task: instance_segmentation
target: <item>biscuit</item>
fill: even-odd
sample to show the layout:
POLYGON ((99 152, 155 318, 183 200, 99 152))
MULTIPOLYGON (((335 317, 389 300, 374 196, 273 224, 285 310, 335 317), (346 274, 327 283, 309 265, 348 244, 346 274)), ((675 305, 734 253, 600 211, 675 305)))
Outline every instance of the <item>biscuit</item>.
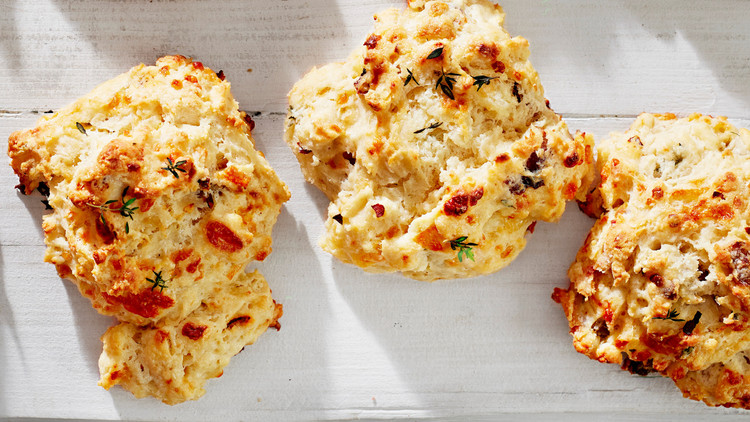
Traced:
POLYGON ((273 303, 269 287, 258 271, 251 274, 240 273, 234 280, 217 284, 215 292, 189 315, 177 324, 167 324, 159 323, 145 327, 127 323, 121 323, 107 330, 103 337, 103 351, 99 361, 101 377, 100 385, 107 389, 118 383, 139 398, 149 395, 158 397, 167 404, 175 404, 186 400, 195 400, 205 393, 203 386, 207 379, 221 376, 231 357, 240 352, 245 345, 252 344, 269 326, 273 326, 280 315, 281 308, 273 303))
POLYGON ((341 260, 374 272, 399 272, 414 279, 431 280, 474 276, 493 272, 507 265, 524 248, 526 231, 533 231, 536 220, 557 221, 564 210, 565 202, 585 192, 593 156, 591 135, 573 136, 545 99, 539 77, 529 61, 528 41, 520 37, 511 37, 503 28, 504 13, 500 7, 486 0, 457 0, 449 1, 410 1, 407 10, 390 9, 376 15, 376 29, 346 61, 314 69, 296 83, 290 93, 285 138, 297 157, 306 180, 320 188, 331 201, 320 246, 341 260))
POLYGON ((98 87, 69 106, 41 119, 35 128, 14 133, 9 138, 9 157, 25 194, 41 187, 48 191, 48 202, 53 210, 42 219, 47 249, 45 260, 54 264, 60 276, 73 281, 99 312, 138 327, 176 325, 209 301, 223 301, 216 295, 216 286, 237 278, 249 261, 264 259, 271 251, 271 230, 283 203, 290 197, 287 188, 254 145, 251 135, 253 122, 238 107, 223 76, 183 56, 170 56, 159 59, 154 66, 140 65, 98 87))
POLYGON ((627 132, 613 134, 599 145, 597 167, 602 182, 587 200, 603 210, 569 270, 570 285, 567 290, 556 289, 552 297, 562 305, 568 321, 576 350, 598 361, 621 364, 624 369, 641 374, 656 371, 673 379, 685 396, 715 406, 750 407, 750 268, 750 236, 748 200, 750 196, 750 130, 734 128, 725 118, 693 115, 682 119, 672 115, 641 114, 627 132))

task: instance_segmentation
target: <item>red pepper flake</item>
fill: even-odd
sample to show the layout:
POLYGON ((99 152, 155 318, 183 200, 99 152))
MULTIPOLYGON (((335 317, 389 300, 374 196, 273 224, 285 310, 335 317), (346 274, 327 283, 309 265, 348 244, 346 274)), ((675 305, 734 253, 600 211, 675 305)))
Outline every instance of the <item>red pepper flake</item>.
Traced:
POLYGON ((355 165, 356 161, 356 160, 352 153, 346 151, 342 154, 344 158, 345 159, 352 165, 355 165))
POLYGON ((378 42, 381 38, 381 36, 376 34, 371 34, 365 42, 364 45, 369 49, 373 49, 377 47, 378 42))
POLYGON ((193 62, 192 65, 195 69, 199 70, 203 70, 204 69, 204 65, 199 61, 195 61, 197 62, 193 62))
POLYGON ((506 179, 504 183, 509 186, 509 190, 512 194, 516 195, 520 195, 522 194, 526 191, 526 187, 517 181, 509 178, 510 179, 506 179))
POLYGON ((494 43, 489 45, 482 43, 478 48, 479 53, 489 58, 493 58, 497 57, 499 53, 499 49, 498 48, 494 43))
POLYGON ((533 234, 535 229, 535 227, 537 223, 537 221, 533 221, 527 228, 527 232, 530 232, 528 233, 533 234))
POLYGON ((184 79, 188 81, 189 82, 193 83, 197 83, 198 82, 196 77, 192 75, 186 75, 184 79))
POLYGON ((174 300, 170 297, 160 292, 148 288, 136 294, 130 293, 123 296, 113 296, 103 292, 102 294, 106 301, 113 304, 118 303, 122 305, 127 311, 146 318, 152 318, 159 314, 160 310, 168 308, 174 305, 174 300))
POLYGON ((231 253, 241 250, 244 246, 242 240, 228 227, 222 223, 217 221, 211 221, 206 226, 206 234, 209 242, 215 247, 220 250, 231 253))
POLYGON ((483 187, 479 187, 473 191, 472 192, 469 197, 469 205, 473 206, 477 204, 477 203, 483 196, 484 190, 483 192, 483 187))
POLYGON ((564 162, 564 166, 567 168, 571 168, 576 166, 579 162, 580 158, 577 152, 572 152, 574 153, 569 156, 565 157, 564 162))
POLYGON ((383 216, 385 212, 385 207, 381 204, 376 204, 372 205, 372 209, 373 209, 377 218, 379 218, 383 216))
POLYGON ((498 163, 502 163, 506 162, 510 160, 510 156, 506 153, 503 153, 495 158, 495 162, 498 163))
POLYGON ((544 160, 538 155, 536 151, 533 151, 530 155, 526 162, 525 166, 530 172, 535 173, 541 170, 544 160))
POLYGON ((169 337, 169 333, 163 330, 159 330, 154 334, 154 338, 157 343, 162 343, 169 337))
POLYGON ((182 83, 180 80, 176 80, 176 79, 171 82, 172 87, 176 89, 181 89, 182 87, 182 83))
POLYGON ((204 325, 198 325, 191 323, 193 322, 189 322, 182 326, 181 334, 193 340, 197 340, 203 337, 205 331, 208 327, 204 325))
POLYGON ((501 61, 499 61, 495 60, 496 61, 493 61, 491 67, 492 65, 493 70, 498 73, 504 73, 506 68, 506 65, 501 61))
POLYGON ((252 317, 248 316, 242 316, 234 318, 233 319, 229 321, 227 325, 227 329, 231 329, 234 325, 244 325, 248 323, 248 322, 252 320, 252 317))
POLYGON ((199 265, 201 261, 201 258, 198 258, 198 259, 189 264, 186 268, 186 270, 187 272, 192 274, 193 273, 197 270, 199 265))
POLYGON ((648 279, 658 287, 662 287, 663 285, 663 278, 661 275, 657 274, 652 274, 648 279))
POLYGON ((731 261, 731 265, 736 281, 741 284, 746 286, 750 286, 750 253, 745 247, 745 242, 735 242, 729 249, 731 261))
POLYGON ((312 150, 307 149, 303 148, 299 142, 298 141, 297 145, 299 148, 298 152, 301 154, 308 154, 312 153, 312 150))
POLYGON ((225 75, 223 71, 224 70, 221 70, 216 74, 218 78, 222 81, 226 80, 225 79, 225 75))
POLYGON ((459 191, 459 193, 448 200, 444 205, 444 211, 446 215, 453 216, 460 216, 468 211, 469 201, 469 195, 465 193, 459 191))

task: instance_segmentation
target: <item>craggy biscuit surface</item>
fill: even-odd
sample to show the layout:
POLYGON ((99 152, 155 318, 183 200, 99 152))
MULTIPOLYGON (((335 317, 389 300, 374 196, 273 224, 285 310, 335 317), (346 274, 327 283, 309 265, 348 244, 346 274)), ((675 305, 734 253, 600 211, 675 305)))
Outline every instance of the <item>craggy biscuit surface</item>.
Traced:
POLYGON ((208 68, 179 55, 160 58, 154 66, 141 65, 99 86, 69 106, 40 120, 35 128, 14 133, 9 140, 10 162, 27 194, 39 187, 48 187, 51 213, 44 216, 43 226, 47 247, 45 259, 55 265, 60 276, 72 280, 98 311, 135 326, 164 327, 177 324, 210 301, 222 301, 215 286, 237 279, 249 261, 264 259, 271 251, 271 230, 283 202, 289 198, 288 190, 253 144, 250 119, 238 109, 228 82, 208 68))
POLYGON ((240 352, 245 345, 251 344, 270 326, 274 325, 282 309, 272 301, 270 289, 258 271, 251 274, 241 273, 233 280, 218 284, 214 293, 189 315, 176 324, 159 323, 145 327, 122 323, 107 330, 102 339, 104 346, 99 362, 102 378, 99 384, 108 389, 113 385, 121 384, 139 398, 148 395, 160 397, 165 403, 174 404, 189 399, 197 399, 205 393, 203 385, 207 379, 221 376, 230 358, 240 352))
POLYGON ((592 160, 592 138, 583 134, 573 138, 564 122, 547 105, 537 73, 529 61, 528 41, 519 37, 510 37, 503 27, 504 13, 500 7, 486 0, 459 0, 451 1, 410 1, 407 10, 390 9, 376 15, 375 30, 346 62, 331 64, 312 70, 291 89, 285 139, 294 152, 308 181, 319 187, 331 200, 321 246, 341 260, 374 272, 400 272, 409 277, 426 280, 474 276, 493 272, 508 264, 525 246, 525 235, 537 220, 554 221, 561 216, 566 202, 583 190, 592 160))
POLYGON ((613 134, 599 145, 597 168, 601 175, 601 184, 587 200, 602 212, 569 270, 570 286, 568 290, 556 289, 552 297, 562 305, 570 325, 575 347, 579 352, 602 362, 618 363, 635 374, 657 371, 673 379, 685 396, 714 405, 750 408, 750 221, 750 131, 733 127, 723 118, 695 115, 679 119, 673 115, 642 114, 627 132, 613 134))

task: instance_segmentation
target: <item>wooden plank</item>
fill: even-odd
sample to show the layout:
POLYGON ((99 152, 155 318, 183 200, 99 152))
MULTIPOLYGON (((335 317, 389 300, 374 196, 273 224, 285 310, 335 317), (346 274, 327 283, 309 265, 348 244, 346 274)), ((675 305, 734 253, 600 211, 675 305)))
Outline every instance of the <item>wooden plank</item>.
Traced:
MULTIPOLYGON (((615 366, 596 363, 574 352, 562 312, 549 298, 553 287, 566 285, 565 272, 592 222, 571 206, 560 224, 540 224, 519 259, 500 273, 471 280, 421 283, 390 275, 370 275, 332 259, 316 246, 328 203, 320 192, 305 183, 293 156, 282 140, 285 94, 310 66, 344 58, 369 32, 374 11, 403 2, 382 0, 226 1, 221 5, 195 0, 178 1, 7 0, 0 7, 0 146, 13 130, 32 126, 42 111, 59 108, 97 84, 135 65, 169 53, 189 54, 226 73, 243 108, 258 111, 255 141, 293 192, 274 231, 274 252, 259 267, 286 308, 280 333, 270 332, 234 359, 221 378, 208 383, 208 394, 197 402, 169 408, 152 399, 136 400, 118 387, 108 392, 96 386, 99 337, 113 320, 96 314, 70 283, 59 280, 52 266, 42 262, 44 247, 40 221, 44 211, 38 196, 22 197, 12 187, 18 182, 9 167, 0 165, 0 418, 35 418, 223 420, 269 419, 274 420, 423 418, 453 420, 496 420, 530 417, 540 420, 598 419, 614 414, 620 420, 731 420, 748 415, 746 411, 715 409, 682 398, 670 380, 632 376, 615 366)), ((599 139, 614 130, 624 130, 640 111, 707 112, 731 116, 734 122, 750 128, 748 109, 750 98, 749 2, 741 0, 647 2, 511 0, 504 2, 509 30, 531 40, 532 56, 555 109, 566 116, 571 129, 592 132, 599 139)))

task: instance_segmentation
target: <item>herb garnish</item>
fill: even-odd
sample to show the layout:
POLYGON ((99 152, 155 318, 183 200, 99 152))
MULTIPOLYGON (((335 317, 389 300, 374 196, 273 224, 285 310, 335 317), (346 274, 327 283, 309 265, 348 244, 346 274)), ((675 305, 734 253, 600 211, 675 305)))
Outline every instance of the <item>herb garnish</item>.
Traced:
POLYGON ((404 83, 404 86, 406 86, 412 81, 417 85, 419 86, 420 84, 419 83, 414 76, 411 70, 407 68, 408 75, 404 83))
POLYGON ((81 123, 80 122, 76 122, 76 126, 79 132, 85 135, 87 135, 87 133, 85 129, 81 123))
POLYGON ((430 53, 427 57, 427 59, 434 59, 440 57, 443 53, 443 48, 445 47, 438 47, 430 53))
POLYGON ((437 89, 439 86, 443 93, 452 100, 455 100, 453 92, 454 83, 456 82, 456 77, 460 76, 460 74, 454 73, 445 73, 443 69, 441 69, 441 74, 437 80, 435 87, 437 89))
POLYGON ((474 261, 474 257, 472 247, 477 245, 476 243, 466 242, 468 236, 462 236, 450 241, 450 245, 452 250, 458 249, 458 253, 457 257, 460 263, 462 262, 464 257, 468 258, 474 261))
POLYGON ((505 207, 515 208, 514 201, 513 201, 509 199, 503 199, 500 201, 505 207))
POLYGON ((491 77, 482 75, 478 76, 472 76, 470 75, 474 80, 473 86, 476 86, 478 91, 480 90, 482 86, 487 85, 494 79, 496 79, 499 77, 491 77))
POLYGON ((154 274, 155 278, 154 279, 146 278, 147 281, 153 284, 153 285, 150 290, 154 290, 157 287, 161 288, 160 289, 160 293, 165 288, 167 288, 166 282, 170 280, 164 280, 162 277, 162 271, 157 272, 153 270, 152 271, 154 274))
POLYGON ((665 317, 653 317, 653 319, 666 320, 670 320, 678 322, 684 321, 686 320, 677 318, 679 316, 679 312, 675 309, 671 308, 673 309, 670 309, 667 316, 665 317))
MULTIPOLYGON (((130 186, 126 186, 122 193, 120 200, 109 200, 104 203, 104 205, 99 205, 87 204, 90 206, 101 210, 100 217, 102 223, 106 226, 107 222, 104 216, 104 211, 117 212, 122 216, 132 219, 133 213, 140 208, 132 206, 136 198, 130 198, 127 202, 125 198, 130 186), (120 202, 120 206, 116 208, 111 207, 114 203, 116 207, 118 202, 120 202)), ((129 233, 129 225, 126 221, 125 228, 125 234, 129 233)))
POLYGON ((188 171, 181 167, 187 163, 186 159, 175 162, 174 164, 170 157, 167 157, 168 164, 167 167, 162 167, 161 169, 169 171, 174 177, 179 179, 179 174, 176 172, 179 171, 185 173, 188 171))
POLYGON ((520 91, 521 86, 517 83, 519 82, 514 82, 513 88, 512 89, 512 93, 517 100, 518 103, 520 104, 523 98, 523 96, 520 91))
POLYGON ((538 179, 533 177, 527 176, 522 176, 521 179, 522 183, 526 186, 535 189, 537 189, 543 186, 544 186, 544 180, 540 178, 538 179))
POLYGON ((427 130, 430 130, 435 129, 439 127, 444 123, 442 122, 435 122, 426 127, 421 129, 414 132, 414 134, 418 134, 423 132, 427 130))

